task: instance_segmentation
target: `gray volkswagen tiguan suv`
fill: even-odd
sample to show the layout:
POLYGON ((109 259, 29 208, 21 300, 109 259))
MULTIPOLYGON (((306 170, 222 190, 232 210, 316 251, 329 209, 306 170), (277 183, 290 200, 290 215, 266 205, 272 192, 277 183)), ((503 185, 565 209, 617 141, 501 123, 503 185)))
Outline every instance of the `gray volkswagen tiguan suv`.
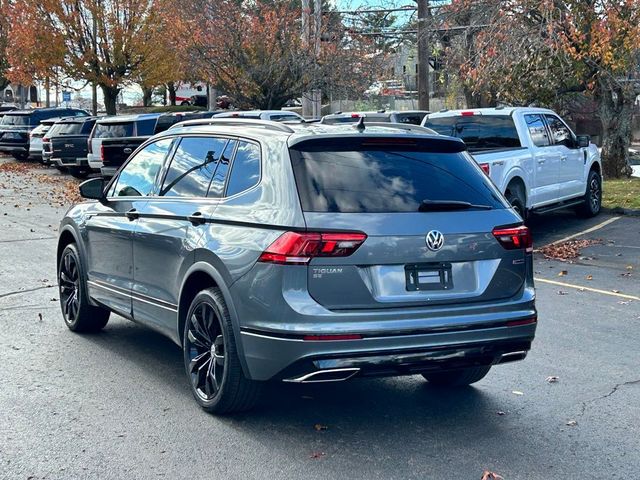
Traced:
POLYGON ((534 337, 537 319, 532 273, 532 246, 529 230, 465 150, 459 139, 361 123, 355 126, 288 125, 265 121, 221 119, 210 124, 177 127, 155 136, 138 148, 108 183, 96 177, 81 184, 81 194, 92 201, 73 206, 62 221, 57 252, 61 307, 67 327, 76 332, 97 331, 106 325, 111 311, 165 334, 182 347, 187 376, 196 401, 209 412, 223 413, 252 407, 265 381, 308 382, 340 381, 359 376, 422 374, 430 384, 452 386, 467 385, 482 379, 493 365, 524 358, 534 337))

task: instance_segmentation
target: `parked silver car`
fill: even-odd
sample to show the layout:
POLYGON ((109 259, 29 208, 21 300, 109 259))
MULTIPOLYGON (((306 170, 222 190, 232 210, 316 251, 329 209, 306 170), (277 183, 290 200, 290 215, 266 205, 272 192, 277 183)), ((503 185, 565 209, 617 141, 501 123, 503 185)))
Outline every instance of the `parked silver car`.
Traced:
POLYGON ((111 311, 162 332, 182 347, 187 376, 196 401, 209 412, 223 413, 252 407, 264 381, 309 382, 339 381, 358 376, 421 374, 433 385, 467 385, 483 378, 494 364, 523 359, 531 345, 537 325, 532 269, 532 245, 529 230, 467 152, 463 141, 391 127, 365 126, 288 125, 258 120, 219 120, 210 125, 176 127, 151 138, 133 154, 109 183, 95 177, 79 187, 84 198, 98 200, 75 205, 61 221, 57 258, 60 300, 65 323, 73 331, 97 331, 106 325, 111 311))

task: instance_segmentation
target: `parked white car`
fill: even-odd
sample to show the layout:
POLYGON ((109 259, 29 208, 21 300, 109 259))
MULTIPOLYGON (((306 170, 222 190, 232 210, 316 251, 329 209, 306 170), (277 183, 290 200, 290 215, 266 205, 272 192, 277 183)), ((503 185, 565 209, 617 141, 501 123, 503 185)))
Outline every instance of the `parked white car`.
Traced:
POLYGON ((469 151, 481 167, 524 219, 531 212, 542 213, 561 208, 576 207, 578 212, 585 216, 594 216, 600 212, 602 189, 602 171, 599 151, 586 135, 576 136, 562 119, 550 109, 517 107, 512 108, 497 108, 444 111, 430 114, 423 120, 422 126, 433 129, 441 134, 461 138, 467 144, 469 151))

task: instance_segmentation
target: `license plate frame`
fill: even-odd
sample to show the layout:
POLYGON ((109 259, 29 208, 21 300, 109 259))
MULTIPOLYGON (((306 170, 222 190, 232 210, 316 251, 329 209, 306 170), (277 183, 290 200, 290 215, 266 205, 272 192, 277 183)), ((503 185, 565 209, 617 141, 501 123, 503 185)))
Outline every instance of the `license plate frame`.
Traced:
POLYGON ((451 263, 445 262, 431 262, 427 263, 422 263, 405 265, 405 269, 406 291, 422 291, 449 290, 453 289, 452 267, 451 263))

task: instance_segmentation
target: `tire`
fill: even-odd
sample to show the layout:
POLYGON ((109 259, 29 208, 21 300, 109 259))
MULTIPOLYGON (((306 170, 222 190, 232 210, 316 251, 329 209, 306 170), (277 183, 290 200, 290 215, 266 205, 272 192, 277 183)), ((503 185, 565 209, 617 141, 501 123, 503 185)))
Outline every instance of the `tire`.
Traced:
POLYGON ((185 369, 192 393, 198 404, 208 413, 223 414, 247 410, 253 407, 259 398, 263 383, 250 380, 245 377, 239 359, 231 319, 222 294, 218 288, 209 288, 198 293, 191 303, 186 317, 183 340, 183 349, 185 369))
POLYGON ((436 386, 451 387, 458 387, 467 386, 480 380, 486 376, 490 370, 492 366, 479 366, 458 370, 428 373, 424 373, 423 376, 429 383, 436 386))
POLYGON ((521 193, 519 188, 515 188, 506 192, 505 197, 520 216, 525 220, 527 219, 527 212, 524 198, 521 193))
POLYGON ((15 160, 22 161, 24 161, 28 159, 29 157, 28 153, 12 153, 12 157, 13 156, 15 160))
POLYGON ((595 170, 591 170, 588 175, 586 192, 583 199, 583 203, 577 208, 577 214, 584 218, 588 218, 593 217, 599 214, 601 210, 602 198, 602 180, 600 174, 595 170))
POLYGON ((75 332, 96 332, 102 329, 108 323, 110 312, 102 307, 92 306, 89 301, 85 279, 85 272, 76 245, 72 243, 65 247, 60 258, 58 269, 58 278, 60 302, 63 318, 68 328, 75 332))

